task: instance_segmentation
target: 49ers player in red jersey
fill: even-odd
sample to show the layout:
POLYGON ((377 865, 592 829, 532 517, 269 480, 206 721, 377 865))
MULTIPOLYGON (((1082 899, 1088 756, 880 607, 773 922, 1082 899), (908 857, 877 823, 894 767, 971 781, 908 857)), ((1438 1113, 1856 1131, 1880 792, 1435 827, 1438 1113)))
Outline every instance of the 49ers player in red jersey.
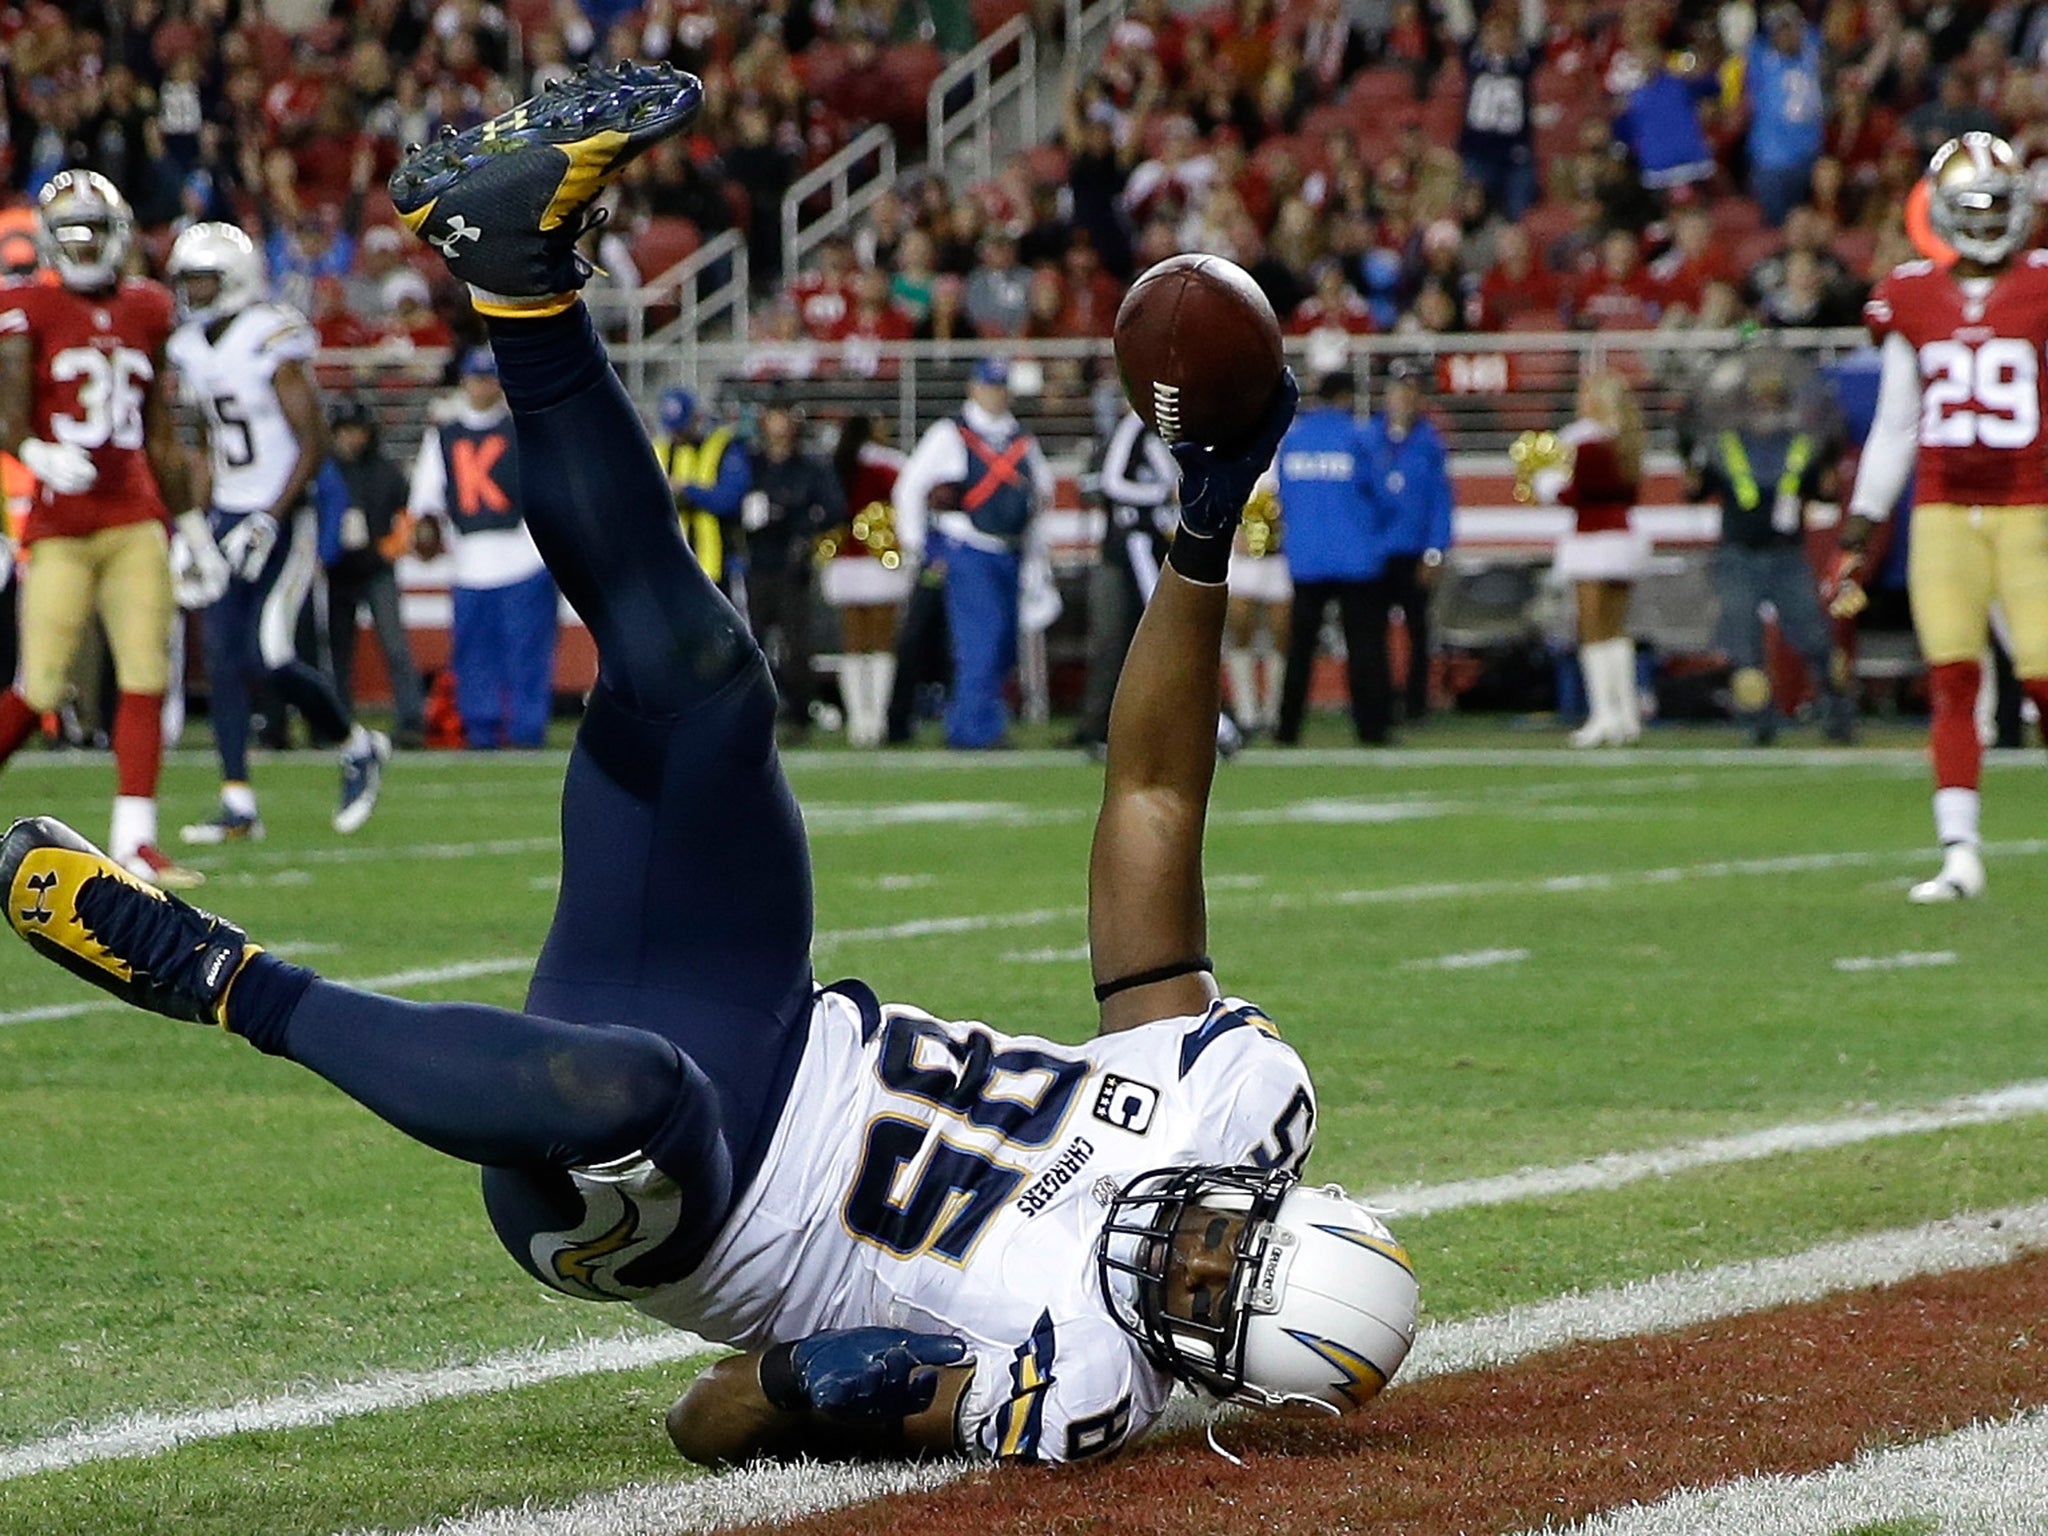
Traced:
POLYGON ((1930 672, 1935 823, 1945 854, 1940 874, 1911 888, 1915 903, 1980 897, 1986 887, 1979 832, 1981 746, 1974 717, 1991 604, 1998 600, 2010 624, 2015 667, 2028 694, 2048 717, 2048 416, 2043 348, 2048 348, 2048 251, 2026 249, 2035 211, 2024 170, 2008 143, 1986 132, 1971 132, 1942 146, 1929 165, 1931 225, 1959 256, 1949 269, 1924 260, 1902 264, 1879 284, 1866 306, 1865 320, 1883 349, 1879 400, 1844 526, 1834 611, 1850 615, 1862 606, 1859 578, 1871 526, 1887 517, 1917 465, 1907 573, 1916 633, 1930 672))
POLYGON ((139 878, 164 886, 195 886, 202 877, 173 863, 158 850, 156 793, 162 754, 162 706, 169 679, 173 595, 166 507, 190 508, 187 466, 176 439, 163 374, 163 347, 175 321, 172 296, 159 283, 122 276, 134 229, 132 215, 117 188, 96 173, 73 170, 56 175, 40 196, 39 237, 56 284, 23 281, 0 286, 0 450, 11 451, 39 482, 22 538, 29 557, 21 598, 21 660, 16 685, 0 695, 0 764, 32 736, 41 715, 59 703, 85 627, 96 612, 107 634, 120 694, 112 738, 118 779, 109 846, 114 858, 139 878))

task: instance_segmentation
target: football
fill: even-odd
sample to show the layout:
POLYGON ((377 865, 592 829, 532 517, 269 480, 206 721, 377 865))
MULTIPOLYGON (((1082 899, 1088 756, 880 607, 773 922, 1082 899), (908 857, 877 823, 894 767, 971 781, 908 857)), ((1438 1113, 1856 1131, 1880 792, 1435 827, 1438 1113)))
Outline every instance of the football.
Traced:
POLYGON ((1145 271, 1122 300, 1114 327, 1114 354, 1125 393, 1140 417, 1170 445, 1179 442, 1228 447, 1250 436, 1269 404, 1285 369, 1280 329, 1270 302, 1245 270, 1220 256, 1192 254, 1173 257, 1145 271))

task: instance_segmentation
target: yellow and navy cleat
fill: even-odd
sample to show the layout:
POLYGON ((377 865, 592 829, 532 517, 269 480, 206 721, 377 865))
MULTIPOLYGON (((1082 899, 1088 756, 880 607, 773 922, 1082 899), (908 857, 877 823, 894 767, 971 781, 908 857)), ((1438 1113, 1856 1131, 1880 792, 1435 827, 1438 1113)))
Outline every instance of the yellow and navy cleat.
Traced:
POLYGON ((552 82, 540 95, 480 125, 411 149, 389 178, 389 190, 402 221, 443 256, 453 276, 479 290, 478 307, 487 314, 544 315, 566 308, 593 269, 576 250, 576 240, 603 220, 590 206, 616 174, 648 147, 689 125, 702 105, 702 85, 695 76, 664 66, 628 62, 552 82))
POLYGON ((261 951, 240 928, 136 878, 72 830, 51 817, 33 817, 16 821, 0 839, 0 896, 5 898, 7 922, 33 949, 124 1002, 177 1020, 220 1024, 222 1002, 245 963, 261 951))

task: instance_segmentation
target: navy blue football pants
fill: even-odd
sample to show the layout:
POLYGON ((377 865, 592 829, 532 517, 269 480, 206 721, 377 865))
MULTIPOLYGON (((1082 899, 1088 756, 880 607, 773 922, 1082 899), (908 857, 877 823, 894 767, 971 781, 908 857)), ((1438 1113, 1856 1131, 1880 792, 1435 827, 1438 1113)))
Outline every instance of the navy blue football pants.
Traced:
POLYGON ((747 628, 684 546, 664 474, 581 306, 551 319, 492 323, 492 340, 517 435, 529 527, 556 583, 594 635, 600 674, 571 756, 562 799, 562 874, 557 908, 522 1014, 473 1005, 406 1003, 339 986, 263 955, 247 967, 230 997, 230 1026, 263 1049, 302 1063, 417 1140, 483 1166, 486 1204, 507 1250, 537 1276, 529 1239, 575 1226, 584 1209, 566 1170, 645 1153, 681 1187, 685 1208, 676 1234, 621 1278, 652 1285, 694 1269, 766 1150, 803 1049, 811 1001, 812 885, 802 822, 775 755, 776 697, 765 660, 747 628))
POLYGON ((203 611, 202 629, 209 688, 209 716, 225 782, 247 783, 252 686, 266 680, 284 702, 298 708, 318 737, 338 741, 349 735, 350 713, 329 677, 296 657, 296 637, 300 615, 318 570, 317 542, 311 514, 303 511, 276 525, 274 541, 265 549, 255 535, 269 520, 251 522, 251 514, 213 510, 207 515, 214 537, 237 569, 223 595, 203 611))

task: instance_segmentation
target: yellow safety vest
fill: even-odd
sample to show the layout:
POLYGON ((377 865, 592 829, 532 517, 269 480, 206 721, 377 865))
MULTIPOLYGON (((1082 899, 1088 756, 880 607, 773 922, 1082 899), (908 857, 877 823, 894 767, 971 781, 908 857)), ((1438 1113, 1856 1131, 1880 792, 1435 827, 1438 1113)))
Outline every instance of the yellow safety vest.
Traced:
MULTIPOLYGON (((1738 434, 1732 430, 1721 433, 1720 444, 1732 487, 1741 506, 1747 511, 1753 511, 1760 505, 1761 493, 1745 449, 1738 434)), ((1796 495, 1805 472, 1812 459, 1813 448, 1809 437, 1802 433, 1793 439, 1788 449, 1785 465, 1775 489, 1779 495, 1796 495)))
MULTIPOLYGON (((710 432, 699 445, 667 438, 657 440, 655 446, 672 490, 677 493, 714 486, 722 459, 735 434, 731 427, 719 427, 710 432)), ((716 583, 724 582, 725 544, 721 523, 714 514, 681 505, 679 494, 678 507, 683 534, 705 572, 716 583)))

